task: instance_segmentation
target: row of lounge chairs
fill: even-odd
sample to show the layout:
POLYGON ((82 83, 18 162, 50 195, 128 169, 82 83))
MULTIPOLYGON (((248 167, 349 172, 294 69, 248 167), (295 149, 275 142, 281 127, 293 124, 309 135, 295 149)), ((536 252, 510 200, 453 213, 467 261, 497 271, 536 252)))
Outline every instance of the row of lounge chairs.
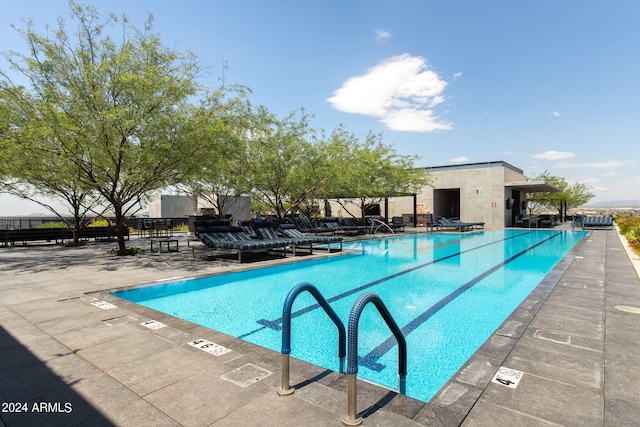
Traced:
POLYGON ((325 236, 307 236, 294 228, 285 227, 278 231, 274 229, 272 221, 261 221, 257 220, 247 221, 242 221, 239 226, 233 226, 228 219, 214 219, 210 220, 196 220, 195 225, 195 236, 209 248, 219 250, 233 250, 237 252, 238 260, 241 264, 243 253, 250 252, 282 250, 282 254, 286 257, 287 250, 292 250, 294 256, 298 248, 307 248, 311 254, 315 245, 327 245, 327 249, 330 253, 333 244, 339 244, 340 250, 342 249, 342 238, 325 236))
POLYGON ((572 220, 572 231, 576 227, 580 227, 583 231, 587 228, 608 228, 613 229, 613 217, 607 216, 580 216, 576 215, 572 220))
POLYGON ((382 228, 393 232, 400 231, 404 231, 405 225, 398 221, 394 221, 389 224, 383 221, 381 217, 369 217, 365 219, 366 225, 358 224, 354 219, 350 218, 324 217, 316 219, 317 225, 314 225, 309 218, 301 217, 295 217, 290 219, 297 229, 304 233, 321 234, 329 234, 333 235, 340 234, 360 234, 371 233, 378 228, 382 228))
POLYGON ((427 229, 432 231, 449 230, 456 230, 460 232, 466 232, 471 231, 475 229, 484 229, 485 222, 464 222, 454 218, 450 219, 443 217, 436 216, 433 220, 427 223, 427 229))

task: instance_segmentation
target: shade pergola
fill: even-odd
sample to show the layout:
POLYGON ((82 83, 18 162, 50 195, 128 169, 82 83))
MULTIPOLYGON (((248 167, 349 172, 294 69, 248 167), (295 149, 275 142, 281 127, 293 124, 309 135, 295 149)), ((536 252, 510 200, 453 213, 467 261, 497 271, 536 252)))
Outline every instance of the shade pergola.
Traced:
POLYGON ((527 193, 550 192, 559 192, 562 190, 555 186, 544 181, 519 181, 517 182, 511 182, 505 183, 505 188, 509 188, 527 193))

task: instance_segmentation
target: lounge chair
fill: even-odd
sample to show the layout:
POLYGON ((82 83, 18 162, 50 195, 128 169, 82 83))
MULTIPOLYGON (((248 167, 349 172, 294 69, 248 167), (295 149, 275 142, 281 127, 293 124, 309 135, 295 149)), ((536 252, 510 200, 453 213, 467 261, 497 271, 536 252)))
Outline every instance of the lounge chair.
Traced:
MULTIPOLYGON (((248 222, 258 239, 277 242, 284 242, 292 249, 294 256, 297 248, 308 248, 311 254, 313 250, 313 240, 309 237, 304 236, 299 238, 294 238, 279 236, 273 226, 273 222, 266 220, 252 220, 248 222)), ((246 222, 242 221, 240 224, 244 226, 246 222)))
POLYGON ((231 226, 229 220, 197 220, 195 223, 195 236, 204 244, 211 249, 222 250, 233 250, 237 251, 238 261, 242 263, 242 254, 246 252, 267 251, 278 249, 283 249, 283 255, 286 257, 287 242, 274 241, 270 241, 254 239, 247 235, 241 227, 231 226))
POLYGON ((436 221, 439 229, 456 229, 461 232, 471 231, 472 227, 470 224, 464 223, 456 223, 458 224, 452 222, 448 219, 443 217, 436 217, 436 221))
POLYGON ((322 233, 327 231, 324 227, 318 227, 314 226, 309 218, 303 217, 294 217, 290 219, 294 225, 296 229, 303 233, 322 233))
POLYGON ((340 225, 338 217, 326 217, 322 218, 318 218, 323 228, 325 233, 330 233, 334 235, 338 233, 354 232, 356 230, 351 230, 340 225))
POLYGON ((340 252, 342 249, 342 244, 343 238, 338 236, 308 236, 302 233, 300 230, 296 229, 295 224, 280 224, 280 231, 286 236, 290 238, 297 239, 311 239, 314 244, 326 244, 328 252, 331 252, 332 246, 330 245, 338 243, 340 252))
POLYGON ((464 222, 458 219, 449 219, 450 222, 457 225, 466 226, 470 226, 472 230, 473 228, 484 229, 485 223, 483 222, 464 222))
POLYGON ((353 232, 358 233, 364 233, 368 231, 369 227, 364 225, 360 225, 355 222, 352 218, 339 218, 338 221, 339 226, 344 230, 353 232))
MULTIPOLYGON (((613 218, 609 216, 581 216, 578 220, 581 227, 583 231, 586 228, 596 228, 596 227, 613 229, 613 218)), ((572 228, 573 230, 573 223, 572 228)))

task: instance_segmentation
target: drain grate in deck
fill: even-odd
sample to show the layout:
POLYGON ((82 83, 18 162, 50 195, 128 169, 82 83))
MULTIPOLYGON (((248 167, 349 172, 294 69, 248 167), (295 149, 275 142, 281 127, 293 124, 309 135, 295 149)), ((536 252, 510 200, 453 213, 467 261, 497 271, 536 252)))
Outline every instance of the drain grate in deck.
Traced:
POLYGON ((221 376, 221 378, 232 383, 244 388, 248 386, 264 379, 272 374, 272 372, 250 363, 248 363, 221 376))

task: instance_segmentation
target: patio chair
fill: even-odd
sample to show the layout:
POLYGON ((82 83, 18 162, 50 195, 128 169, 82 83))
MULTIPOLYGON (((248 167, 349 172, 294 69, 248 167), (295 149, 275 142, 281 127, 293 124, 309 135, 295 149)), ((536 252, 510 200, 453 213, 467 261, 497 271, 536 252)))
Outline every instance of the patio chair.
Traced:
POLYGON ((524 225, 524 220, 520 215, 516 215, 515 217, 514 224, 515 227, 523 227, 524 225))

